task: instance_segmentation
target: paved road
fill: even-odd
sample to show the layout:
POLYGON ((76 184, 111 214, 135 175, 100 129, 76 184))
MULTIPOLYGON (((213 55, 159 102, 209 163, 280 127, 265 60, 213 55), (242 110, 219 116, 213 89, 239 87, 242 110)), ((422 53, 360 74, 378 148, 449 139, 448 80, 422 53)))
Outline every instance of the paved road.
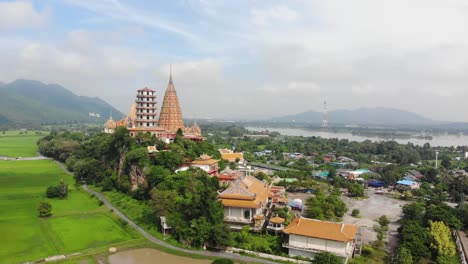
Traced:
POLYGON ((52 159, 41 155, 38 156, 34 157, 19 157, 15 158, 4 156, 0 156, 0 160, 9 160, 7 161, 16 160, 41 160, 52 159))
POLYGON ((82 185, 83 189, 90 193, 94 194, 97 198, 101 200, 107 207, 111 209, 120 217, 140 233, 154 243, 174 250, 181 251, 187 253, 200 255, 212 257, 227 258, 234 259, 240 261, 260 263, 278 263, 270 261, 241 255, 233 253, 218 252, 206 251, 201 251, 185 249, 177 247, 173 245, 169 244, 162 240, 160 240, 150 234, 135 223, 127 217, 115 207, 100 193, 89 189, 87 185, 82 185))

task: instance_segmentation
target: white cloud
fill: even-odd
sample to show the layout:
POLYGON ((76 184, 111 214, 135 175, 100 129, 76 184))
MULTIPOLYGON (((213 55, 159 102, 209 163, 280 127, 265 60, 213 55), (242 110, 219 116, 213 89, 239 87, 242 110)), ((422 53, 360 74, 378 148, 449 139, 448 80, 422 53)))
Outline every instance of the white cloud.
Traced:
POLYGON ((252 23, 259 25, 264 25, 269 24, 276 21, 283 22, 290 22, 295 20, 298 16, 297 12, 285 6, 276 6, 274 7, 270 7, 266 9, 255 9, 251 10, 251 15, 252 23))
POLYGON ((42 26, 46 24, 49 18, 49 11, 45 9, 41 11, 36 10, 31 2, 27 1, 12 1, 10 2, 0 2, 0 30, 9 30, 26 27, 37 27, 42 26))
POLYGON ((223 107, 224 101, 226 94, 226 81, 224 75, 224 71, 223 64, 218 60, 211 58, 206 59, 187 61, 176 62, 171 65, 167 64, 161 65, 157 71, 158 79, 166 81, 162 84, 158 85, 156 88, 160 104, 162 104, 162 100, 166 87, 169 76, 170 68, 171 67, 175 87, 178 94, 184 117, 203 117, 212 116, 220 117, 219 113, 214 113, 218 109, 223 107))

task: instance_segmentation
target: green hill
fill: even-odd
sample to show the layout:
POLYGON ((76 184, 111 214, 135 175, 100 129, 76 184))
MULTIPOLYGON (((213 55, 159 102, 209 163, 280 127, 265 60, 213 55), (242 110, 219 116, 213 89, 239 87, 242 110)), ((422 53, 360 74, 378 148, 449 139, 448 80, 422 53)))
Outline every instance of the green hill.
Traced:
POLYGON ((114 118, 122 118, 122 113, 101 99, 96 97, 78 96, 60 85, 54 84, 45 84, 38 81, 20 79, 7 84, 0 84, 0 124, 5 123, 22 123, 26 122, 43 123, 70 122, 78 121, 81 122, 96 122, 103 123, 108 117, 110 112, 112 111, 114 118), (101 117, 90 116, 89 113, 97 113, 101 117))

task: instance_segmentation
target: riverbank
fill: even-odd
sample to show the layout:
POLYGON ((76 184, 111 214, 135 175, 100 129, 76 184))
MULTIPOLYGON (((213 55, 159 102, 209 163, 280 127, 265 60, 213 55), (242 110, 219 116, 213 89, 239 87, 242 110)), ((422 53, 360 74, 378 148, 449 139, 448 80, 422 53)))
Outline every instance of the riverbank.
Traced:
POLYGON ((315 129, 297 128, 275 127, 269 127, 247 126, 246 129, 250 131, 254 131, 258 132, 267 130, 271 132, 275 131, 285 136, 295 136, 314 137, 346 139, 352 141, 363 142, 367 140, 376 141, 387 141, 391 140, 403 144, 411 143, 417 145, 422 146, 426 143, 428 143, 432 146, 448 147, 453 146, 464 146, 468 145, 468 135, 427 135, 423 136, 419 135, 413 136, 405 136, 401 138, 395 136, 391 137, 391 132, 388 137, 380 137, 376 133, 374 137, 369 134, 357 133, 352 134, 352 130, 347 132, 343 131, 334 131, 330 129, 320 129, 322 130, 315 129))

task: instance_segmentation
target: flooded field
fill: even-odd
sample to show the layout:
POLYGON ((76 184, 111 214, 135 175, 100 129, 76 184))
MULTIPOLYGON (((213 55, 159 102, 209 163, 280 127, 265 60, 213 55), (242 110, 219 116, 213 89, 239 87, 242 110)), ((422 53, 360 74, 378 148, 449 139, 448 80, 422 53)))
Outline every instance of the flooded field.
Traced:
POLYGON ((202 264, 210 264, 212 261, 204 259, 192 259, 188 257, 184 257, 170 254, 155 249, 147 248, 137 249, 120 252, 109 256, 109 264, 145 264, 160 263, 183 264, 187 263, 202 264))

